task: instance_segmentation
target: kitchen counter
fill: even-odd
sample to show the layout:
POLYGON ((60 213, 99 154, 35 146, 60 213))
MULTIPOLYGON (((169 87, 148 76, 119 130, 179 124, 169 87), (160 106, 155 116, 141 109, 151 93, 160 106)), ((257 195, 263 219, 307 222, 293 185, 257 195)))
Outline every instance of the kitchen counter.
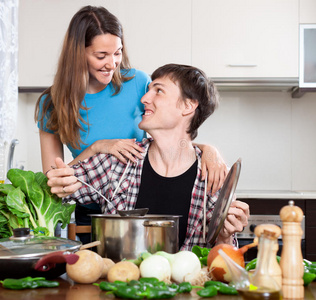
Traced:
POLYGON ((236 193, 237 199, 243 200, 241 199, 287 199, 291 200, 308 199, 316 199, 316 191, 298 191, 278 190, 236 190, 236 193))
MULTIPOLYGON (((24 300, 22 299, 34 300, 38 299, 39 300, 45 299, 46 300, 88 300, 95 300, 116 299, 111 295, 106 295, 106 292, 102 291, 98 287, 91 284, 87 285, 81 284, 75 284, 64 275, 56 280, 60 282, 60 286, 56 288, 43 288, 31 290, 12 290, 4 289, 0 286, 0 300, 24 300)), ((304 299, 314 300, 316 296, 316 282, 314 282, 305 288, 305 295, 304 299)), ((219 295, 211 298, 214 300, 239 300, 243 299, 239 296, 223 295, 219 295)), ((172 299, 178 300, 185 299, 185 300, 202 299, 187 293, 188 294, 180 294, 172 299)))

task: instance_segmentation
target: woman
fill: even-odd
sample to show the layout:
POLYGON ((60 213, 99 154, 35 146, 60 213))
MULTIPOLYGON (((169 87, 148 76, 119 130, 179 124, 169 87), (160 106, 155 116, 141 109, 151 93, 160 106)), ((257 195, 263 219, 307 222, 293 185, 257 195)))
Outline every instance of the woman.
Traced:
MULTIPOLYGON (((36 105, 35 118, 38 122, 40 138, 43 172, 48 172, 54 164, 56 157, 63 157, 63 144, 66 144, 72 153, 74 159, 69 164, 74 164, 97 153, 111 153, 125 163, 130 160, 142 159, 142 150, 134 141, 141 140, 146 134, 138 128, 138 124, 141 120, 143 112, 143 107, 140 100, 146 92, 150 79, 148 75, 139 70, 131 69, 124 44, 123 29, 118 19, 103 7, 86 6, 79 10, 72 18, 65 37, 53 85, 41 95, 36 105)), ((225 164, 215 148, 208 146, 202 146, 203 153, 208 157, 208 170, 212 170, 209 175, 208 190, 216 191, 222 184, 227 172, 225 164)), ((76 224, 88 224, 90 220, 87 214, 101 212, 99 207, 85 207, 77 206, 76 211, 76 224)), ((203 173, 205 178, 206 167, 204 162, 203 173)))

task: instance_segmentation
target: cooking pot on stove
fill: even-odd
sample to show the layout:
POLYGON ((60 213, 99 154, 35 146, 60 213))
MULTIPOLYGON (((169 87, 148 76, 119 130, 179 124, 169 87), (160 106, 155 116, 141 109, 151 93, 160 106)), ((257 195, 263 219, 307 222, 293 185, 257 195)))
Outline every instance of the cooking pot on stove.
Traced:
POLYGON ((79 250, 82 243, 80 242, 57 237, 35 236, 29 235, 29 228, 19 228, 14 230, 15 232, 13 237, 0 239, 0 279, 11 278, 21 278, 29 276, 36 277, 44 277, 48 279, 53 279, 65 273, 66 269, 66 263, 74 263, 78 260, 79 256, 73 253, 79 250))
POLYGON ((176 253, 179 249, 179 220, 180 216, 168 215, 158 215, 132 216, 107 215, 99 214, 91 214, 92 224, 92 240, 101 241, 100 245, 98 245, 96 250, 99 255, 109 258, 116 262, 125 259, 135 259, 143 252, 147 251, 153 253, 160 251, 165 251, 169 253, 176 253))

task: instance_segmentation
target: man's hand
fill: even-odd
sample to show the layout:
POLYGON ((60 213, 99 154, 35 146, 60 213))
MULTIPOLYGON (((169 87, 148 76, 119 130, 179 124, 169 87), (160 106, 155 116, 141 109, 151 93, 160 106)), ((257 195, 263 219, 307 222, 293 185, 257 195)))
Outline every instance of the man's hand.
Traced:
POLYGON ((73 193, 79 189, 82 185, 77 179, 74 175, 74 170, 64 163, 61 158, 55 158, 56 168, 53 169, 47 172, 46 176, 47 176, 48 180, 47 184, 51 187, 51 192, 55 194, 61 198, 65 197, 73 193))
POLYGON ((233 201, 228 211, 228 214, 224 222, 223 228, 222 228, 220 232, 217 240, 217 244, 224 243, 231 244, 232 242, 232 234, 236 233, 237 232, 241 232, 243 229, 248 223, 248 219, 250 215, 249 206, 247 203, 240 201, 233 201))

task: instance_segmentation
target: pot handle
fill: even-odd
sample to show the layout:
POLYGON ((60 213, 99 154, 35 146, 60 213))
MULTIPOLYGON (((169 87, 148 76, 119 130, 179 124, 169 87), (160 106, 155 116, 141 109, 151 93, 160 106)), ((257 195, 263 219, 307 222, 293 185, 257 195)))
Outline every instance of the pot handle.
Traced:
POLYGON ((64 263, 73 264, 77 262, 79 258, 80 257, 76 254, 71 253, 69 254, 64 254, 64 252, 60 251, 58 252, 54 252, 46 255, 37 261, 37 262, 34 267, 35 270, 40 271, 48 271, 56 266, 57 263, 64 263))
POLYGON ((171 220, 165 221, 147 221, 149 220, 143 222, 143 224, 144 227, 173 227, 175 226, 175 222, 171 220))

